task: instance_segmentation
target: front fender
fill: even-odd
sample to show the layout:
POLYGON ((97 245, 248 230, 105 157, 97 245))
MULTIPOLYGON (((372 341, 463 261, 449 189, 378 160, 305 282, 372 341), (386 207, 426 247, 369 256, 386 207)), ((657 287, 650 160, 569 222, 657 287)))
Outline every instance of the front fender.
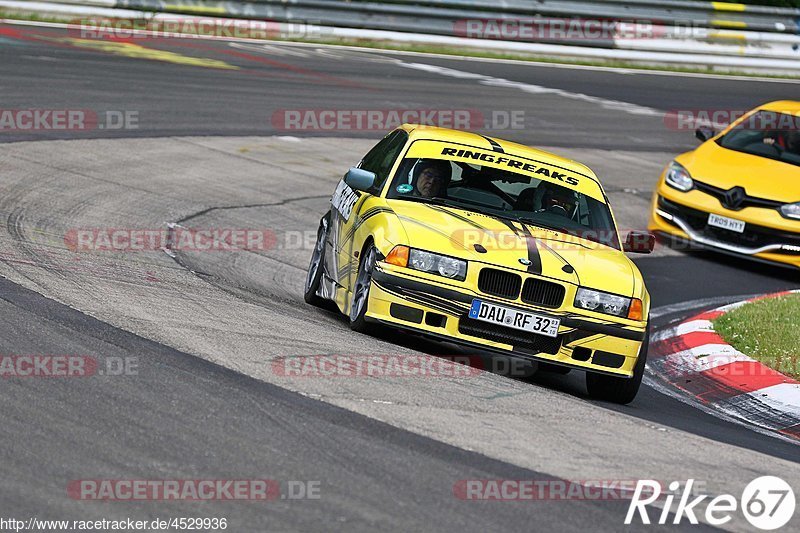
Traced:
MULTIPOLYGON (((378 251, 385 257, 395 245, 408 243, 408 236, 397 216, 381 198, 372 198, 365 202, 361 212, 365 212, 374 208, 381 208, 375 214, 365 219, 355 232, 354 243, 354 251, 361 252, 367 240, 371 238, 378 251)), ((355 261, 359 259, 354 257, 355 261)))

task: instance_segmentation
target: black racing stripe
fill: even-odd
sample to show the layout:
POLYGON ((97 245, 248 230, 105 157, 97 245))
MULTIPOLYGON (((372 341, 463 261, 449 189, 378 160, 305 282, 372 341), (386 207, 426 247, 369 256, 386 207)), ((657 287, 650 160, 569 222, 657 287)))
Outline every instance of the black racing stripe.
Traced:
POLYGON ((469 311, 469 306, 460 306, 453 302, 447 300, 443 300, 432 295, 424 293, 420 293, 415 291, 408 291, 410 295, 422 301, 430 302, 429 305, 450 311, 454 315, 459 315, 469 311))
POLYGON ((396 285, 389 285, 373 280, 373 283, 386 292, 404 300, 415 303, 422 306, 433 308, 444 313, 457 317, 465 313, 468 307, 460 308, 449 302, 443 301, 436 298, 432 295, 415 292, 396 285))
POLYGON ((446 306, 436 302, 419 297, 408 296, 408 300, 419 304, 426 307, 432 308, 444 314, 450 315, 454 317, 458 317, 465 314, 466 310, 446 306))
POLYGON ((592 333, 622 338, 629 340, 642 341, 645 336, 645 332, 628 329, 620 325, 600 324, 588 321, 570 318, 562 318, 561 323, 565 326, 592 333))
POLYGON ((568 346, 566 345, 572 344, 580 340, 584 340, 593 337, 602 336, 603 334, 591 331, 581 330, 573 330, 563 334, 563 346, 568 346))
POLYGON ((495 220, 503 224, 508 227, 512 231, 513 231, 516 236, 521 239, 524 238, 520 231, 510 220, 503 218, 495 217, 491 217, 495 220))
POLYGON ((578 285, 580 285, 580 278, 578 273, 576 269, 559 253, 550 246, 544 241, 541 241, 541 245, 545 247, 549 251, 559 258, 565 265, 572 269, 571 273, 575 275, 578 285))
MULTIPOLYGON (((449 210, 442 206, 428 205, 428 207, 434 210, 445 213, 478 229, 491 233, 493 230, 469 218, 449 210)), ((516 234, 521 239, 520 230, 512 224, 510 220, 503 218, 494 216, 489 213, 479 213, 483 216, 488 217, 497 222, 501 223, 506 226, 516 234)))
POLYGON ((403 287, 399 285, 383 285, 380 286, 392 293, 418 303, 444 311, 457 316, 462 314, 469 310, 469 305, 459 306, 457 302, 439 297, 433 294, 403 287))
POLYGON ((488 141, 492 147, 492 151, 500 153, 505 153, 502 147, 493 139, 489 137, 482 135, 480 136, 482 137, 488 141))
POLYGON ((365 214, 359 215, 357 219, 347 232, 343 239, 341 239, 341 244, 348 242, 353 236, 357 229, 368 219, 378 214, 386 212, 394 213, 391 209, 384 207, 372 207, 363 213, 365 214))
POLYGON ((490 231, 490 229, 483 226, 474 221, 467 217, 451 211, 441 206, 429 205, 428 207, 438 212, 444 213, 470 225, 476 229, 480 229, 484 231, 490 231))
POLYGON ((539 251, 537 245, 537 240, 532 235, 530 231, 525 224, 520 224, 525 235, 526 244, 527 246, 528 258, 531 263, 527 268, 527 272, 530 273, 540 275, 542 274, 542 263, 539 251))
POLYGON ((450 240, 450 242, 458 246, 462 246, 463 248, 463 243, 458 241, 453 237, 452 233, 448 233, 441 230, 433 226, 412 218, 399 215, 398 214, 398 218, 402 221, 410 222, 411 223, 416 224, 432 231, 450 240))
MULTIPOLYGON (((517 227, 509 220, 504 218, 496 217, 492 217, 492 219, 504 225, 510 229, 519 239, 524 239, 525 237, 517 227)), ((486 216, 491 216, 490 214, 486 216)))
MULTIPOLYGON (((340 240, 342 245, 349 240, 354 232, 361 223, 362 217, 371 211, 371 210, 367 210, 363 215, 359 214, 356 215, 356 219, 351 226, 340 240)), ((378 208, 373 208, 373 210, 376 209, 378 208)))
MULTIPOLYGON (((583 315, 572 313, 567 313, 563 316, 565 320, 570 320, 585 321, 585 316, 583 315)), ((594 324, 605 326, 617 326, 622 327, 618 323, 611 321, 593 321, 594 324)))
POLYGON ((373 281, 377 281, 382 284, 421 292, 432 295, 451 302, 460 302, 468 306, 472 304, 473 297, 467 294, 437 286, 428 284, 421 281, 412 280, 405 278, 398 277, 382 271, 376 270, 373 274, 373 281))
POLYGON ((369 209, 362 214, 359 215, 358 218, 351 229, 353 231, 362 224, 368 219, 378 214, 386 212, 393 212, 392 210, 386 207, 382 207, 374 207, 369 209))

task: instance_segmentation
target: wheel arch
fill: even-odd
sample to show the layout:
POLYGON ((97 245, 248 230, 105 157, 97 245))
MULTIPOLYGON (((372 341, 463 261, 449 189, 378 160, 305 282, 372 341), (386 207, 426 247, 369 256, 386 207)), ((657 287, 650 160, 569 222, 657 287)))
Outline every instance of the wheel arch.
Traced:
POLYGON ((358 246, 355 249, 363 253, 368 239, 371 239, 380 254, 385 257, 391 250, 395 246, 399 244, 408 244, 408 237, 397 215, 393 211, 389 210, 371 217, 365 221, 356 233, 356 242, 358 246))

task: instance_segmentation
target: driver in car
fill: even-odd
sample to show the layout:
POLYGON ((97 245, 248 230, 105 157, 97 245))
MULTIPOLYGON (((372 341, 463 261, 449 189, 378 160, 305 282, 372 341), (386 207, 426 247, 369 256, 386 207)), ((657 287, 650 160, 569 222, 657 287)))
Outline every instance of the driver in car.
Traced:
POLYGON ((791 130, 789 131, 779 131, 767 133, 763 139, 763 143, 771 146, 775 146, 782 151, 787 151, 793 154, 800 155, 800 131, 796 130, 791 130))
POLYGON ((442 197, 446 197, 447 187, 451 178, 451 166, 449 162, 441 160, 431 159, 423 159, 418 162, 415 169, 415 177, 414 181, 416 190, 419 195, 426 198, 442 197))
POLYGON ((542 197, 541 210, 560 215, 568 218, 572 218, 577 204, 575 194, 568 189, 555 185, 548 185, 542 197))
POLYGON ((800 155, 800 131, 796 130, 790 130, 786 135, 785 144, 786 142, 785 150, 791 153, 796 155, 800 155))

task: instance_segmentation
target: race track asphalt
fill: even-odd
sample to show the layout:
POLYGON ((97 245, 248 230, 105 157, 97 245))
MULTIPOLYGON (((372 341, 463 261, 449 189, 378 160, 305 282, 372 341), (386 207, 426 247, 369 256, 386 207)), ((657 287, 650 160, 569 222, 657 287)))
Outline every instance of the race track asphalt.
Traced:
MULTIPOLYGON (((180 254, 174 259, 159 250, 130 254, 74 253, 63 239, 73 228, 160 228, 183 219, 207 227, 266 227, 285 237, 312 233, 338 178, 381 136, 379 131, 286 131, 273 118, 286 110, 470 109, 484 116, 522 110, 525 128, 482 130, 492 135, 550 148, 590 164, 607 186, 622 227, 644 225, 652 183, 671 156, 697 145, 690 131, 675 131, 662 116, 675 109, 742 109, 797 93, 797 83, 625 72, 442 58, 305 45, 259 45, 174 39, 134 41, 133 45, 159 51, 144 59, 115 44, 99 49, 60 29, 0 25, 3 109, 79 109, 136 112, 138 129, 0 133, 0 211, 7 222, 0 238, 1 354, 89 354, 98 360, 135 358, 137 374, 69 379, 9 379, 1 383, 7 430, 0 432, 5 479, 0 495, 6 516, 45 518, 227 516, 233 531, 543 529, 617 531, 628 507, 620 501, 471 502, 453 497, 453 485, 463 479, 699 479, 714 493, 738 493, 757 475, 777 474, 798 486, 798 447, 704 413, 645 385, 633 405, 621 407, 588 400, 579 375, 514 378, 491 373, 469 378, 293 379, 275 372, 276 358, 323 353, 426 355, 457 352, 456 348, 385 331, 375 339, 351 333, 341 317, 302 304, 301 288, 310 250, 289 244, 257 254, 180 254), (262 478, 321 482, 320 499, 265 502, 86 502, 67 497, 69 480, 88 479, 262 478), (229 68, 189 65, 185 57, 224 62, 229 68)), ((797 273, 708 253, 688 254, 664 249, 637 259, 663 323, 718 300, 797 287, 797 273)), ((747 530, 740 518, 725 528, 747 530)))

